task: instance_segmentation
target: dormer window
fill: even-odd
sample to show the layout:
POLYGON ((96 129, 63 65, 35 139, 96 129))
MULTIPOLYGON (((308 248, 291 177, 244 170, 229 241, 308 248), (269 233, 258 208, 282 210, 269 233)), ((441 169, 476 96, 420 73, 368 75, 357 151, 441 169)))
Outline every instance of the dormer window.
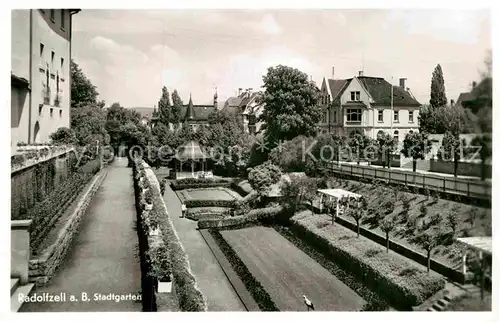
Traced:
POLYGON ((360 91, 351 91, 351 101, 360 101, 360 91))

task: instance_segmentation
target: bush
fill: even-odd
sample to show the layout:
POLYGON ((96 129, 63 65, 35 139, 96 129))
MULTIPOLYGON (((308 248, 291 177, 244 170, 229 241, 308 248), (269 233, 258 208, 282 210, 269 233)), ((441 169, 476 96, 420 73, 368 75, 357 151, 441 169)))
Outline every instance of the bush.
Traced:
POLYGON ((403 308, 407 309, 420 304, 440 290, 444 288, 445 280, 439 276, 428 274, 424 271, 413 267, 410 263, 391 253, 382 252, 383 247, 367 239, 342 239, 338 237, 350 235, 354 237, 354 233, 347 229, 339 226, 334 227, 335 233, 331 231, 323 231, 316 228, 314 224, 320 219, 305 218, 299 220, 296 215, 292 220, 292 229, 306 241, 354 274, 367 284, 381 293, 393 303, 403 308), (367 253, 373 254, 376 249, 382 250, 376 256, 367 257, 367 253), (403 276, 399 273, 413 271, 411 276, 403 276))
POLYGON ((185 178, 187 179, 174 180, 170 181, 170 185, 172 189, 176 191, 178 190, 182 190, 191 188, 195 189, 200 188, 223 187, 231 187, 231 180, 225 179, 201 179, 185 178))
POLYGON ((234 208, 237 201, 233 200, 185 200, 185 204, 187 208, 202 207, 221 207, 234 208))
POLYGON ((254 277, 243 262, 232 248, 224 239, 218 231, 211 229, 209 231, 223 253, 230 263, 232 267, 241 279, 243 282, 246 288, 250 293, 262 311, 279 311, 275 304, 267 292, 257 279, 254 277))
MULTIPOLYGON (((149 187, 151 191, 153 200, 153 210, 148 214, 157 218, 166 250, 168 250, 168 259, 171 265, 171 270, 173 277, 173 281, 176 295, 178 299, 181 311, 207 311, 207 306, 203 295, 197 286, 196 277, 192 274, 187 256, 171 221, 160 192, 160 184, 156 181, 151 181, 146 174, 148 170, 150 176, 155 176, 151 169, 146 170, 141 160, 134 160, 134 180, 136 192, 136 201, 140 200, 140 193, 139 178, 142 176, 149 187)), ((140 207, 137 212, 141 212, 140 207)))
POLYGON ((162 282, 171 282, 171 264, 169 258, 169 251, 165 245, 160 245, 160 246, 148 250, 147 254, 147 258, 149 261, 150 266, 150 270, 148 273, 149 276, 162 282))
POLYGON ((279 206, 275 206, 271 207, 251 210, 248 214, 240 216, 236 216, 224 219, 218 220, 202 220, 198 221, 198 229, 211 228, 232 228, 244 226, 249 226, 261 224, 272 224, 276 223, 280 221, 279 217, 284 213, 283 207, 279 206))

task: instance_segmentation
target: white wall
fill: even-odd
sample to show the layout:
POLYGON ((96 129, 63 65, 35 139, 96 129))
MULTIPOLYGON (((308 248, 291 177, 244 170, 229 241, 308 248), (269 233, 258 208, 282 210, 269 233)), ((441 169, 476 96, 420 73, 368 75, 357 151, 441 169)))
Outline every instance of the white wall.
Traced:
MULTIPOLYGON (((360 100, 366 104, 367 108, 361 108, 362 112, 361 124, 352 124, 352 127, 363 126, 370 126, 372 122, 372 118, 371 113, 369 109, 370 105, 370 99, 369 94, 365 91, 363 87, 357 78, 353 78, 353 79, 348 86, 344 92, 341 97, 341 104, 343 105, 350 101, 351 101, 351 92, 358 91, 360 92, 360 100)), ((347 108, 344 106, 342 119, 344 126, 349 127, 351 126, 350 123, 347 123, 347 108)), ((337 114, 337 119, 339 116, 337 114)))

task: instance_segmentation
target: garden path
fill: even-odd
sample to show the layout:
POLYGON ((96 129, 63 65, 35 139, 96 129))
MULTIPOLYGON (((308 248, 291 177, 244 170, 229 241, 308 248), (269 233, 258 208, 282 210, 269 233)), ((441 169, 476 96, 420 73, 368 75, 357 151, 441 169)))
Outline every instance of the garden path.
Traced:
POLYGON ((141 277, 139 260, 136 255, 138 242, 134 224, 136 216, 131 168, 127 168, 127 158, 116 158, 114 164, 108 166, 106 178, 94 196, 80 224, 79 232, 74 236, 66 257, 56 274, 46 286, 34 290, 32 294, 48 293, 52 295, 66 294, 67 298, 66 302, 47 302, 25 303, 21 309, 22 312, 60 312, 75 311, 79 312, 94 311, 142 311, 142 305, 140 301, 128 300, 117 301, 113 300, 101 300, 97 301, 93 300, 94 293, 101 295, 137 295, 141 288, 141 277), (69 301, 69 295, 75 295, 78 301, 73 302, 69 301), (90 300, 82 301, 82 293, 86 293, 90 300))
POLYGON ((180 218, 181 210, 181 202, 175 193, 168 184, 165 189, 164 198, 167 209, 180 240, 188 256, 192 272, 196 276, 200 290, 206 298, 209 311, 245 311, 246 309, 228 280, 213 254, 200 233, 197 229, 197 222, 184 218, 180 218))

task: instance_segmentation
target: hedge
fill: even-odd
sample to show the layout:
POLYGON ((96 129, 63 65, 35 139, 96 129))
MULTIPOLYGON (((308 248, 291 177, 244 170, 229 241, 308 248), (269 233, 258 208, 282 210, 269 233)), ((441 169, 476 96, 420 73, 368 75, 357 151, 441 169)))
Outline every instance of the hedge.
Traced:
POLYGON ((231 184, 231 188, 243 197, 244 197, 251 193, 253 190, 248 182, 249 181, 244 180, 246 181, 242 181, 236 182, 238 181, 233 181, 231 184))
POLYGON ((234 228, 239 227, 256 225, 264 223, 265 224, 275 223, 277 218, 284 212, 284 208, 280 206, 271 207, 251 210, 248 214, 241 216, 236 216, 224 219, 218 220, 198 220, 198 229, 213 228, 234 228))
POLYGON ((263 311, 280 311, 267 292, 257 279, 252 274, 237 254, 217 230, 210 229, 209 231, 223 253, 228 260, 234 270, 243 282, 246 288, 250 293, 259 307, 263 311))
POLYGON ((80 168, 72 175, 54 190, 42 201, 38 203, 19 219, 31 219, 32 223, 30 227, 30 248, 35 255, 39 246, 45 238, 46 234, 51 230, 61 215, 64 214, 69 206, 77 197, 92 178, 99 170, 99 165, 98 160, 93 160, 80 168))
POLYGON ((297 215, 291 218, 290 228, 300 237, 350 272, 354 274, 369 286, 381 294, 392 303, 396 304, 400 307, 410 310, 412 306, 417 306, 445 287, 445 282, 443 278, 432 273, 428 274, 394 253, 387 253, 383 247, 363 237, 357 238, 353 232, 338 225, 334 227, 336 232, 325 231, 317 227, 330 225, 330 218, 323 215, 315 215, 314 218, 297 215))
POLYGON ((185 179, 174 180, 170 181, 171 188, 174 190, 181 190, 191 188, 200 188, 221 187, 230 187, 231 185, 232 179, 217 178, 209 179, 203 179, 187 178, 185 179))
POLYGON ((236 200, 185 200, 185 204, 187 208, 202 207, 221 207, 234 208, 236 204, 236 200))
MULTIPOLYGON (((189 262, 187 256, 171 221, 160 191, 160 186, 156 177, 148 165, 140 161, 134 160, 135 173, 140 173, 143 168, 145 181, 151 190, 153 202, 153 209, 158 218, 159 226, 164 244, 169 253, 168 258, 172 267, 171 269, 173 276, 173 284, 175 288, 175 293, 179 302, 179 306, 182 311, 207 311, 207 305, 204 297, 197 285, 196 279, 191 271, 189 262)), ((140 176, 135 175, 133 180, 137 182, 140 176)))
POLYGON ((218 220, 230 217, 232 210, 227 208, 213 209, 215 208, 197 208, 193 209, 187 209, 186 214, 186 218, 196 221, 203 220, 218 220))

